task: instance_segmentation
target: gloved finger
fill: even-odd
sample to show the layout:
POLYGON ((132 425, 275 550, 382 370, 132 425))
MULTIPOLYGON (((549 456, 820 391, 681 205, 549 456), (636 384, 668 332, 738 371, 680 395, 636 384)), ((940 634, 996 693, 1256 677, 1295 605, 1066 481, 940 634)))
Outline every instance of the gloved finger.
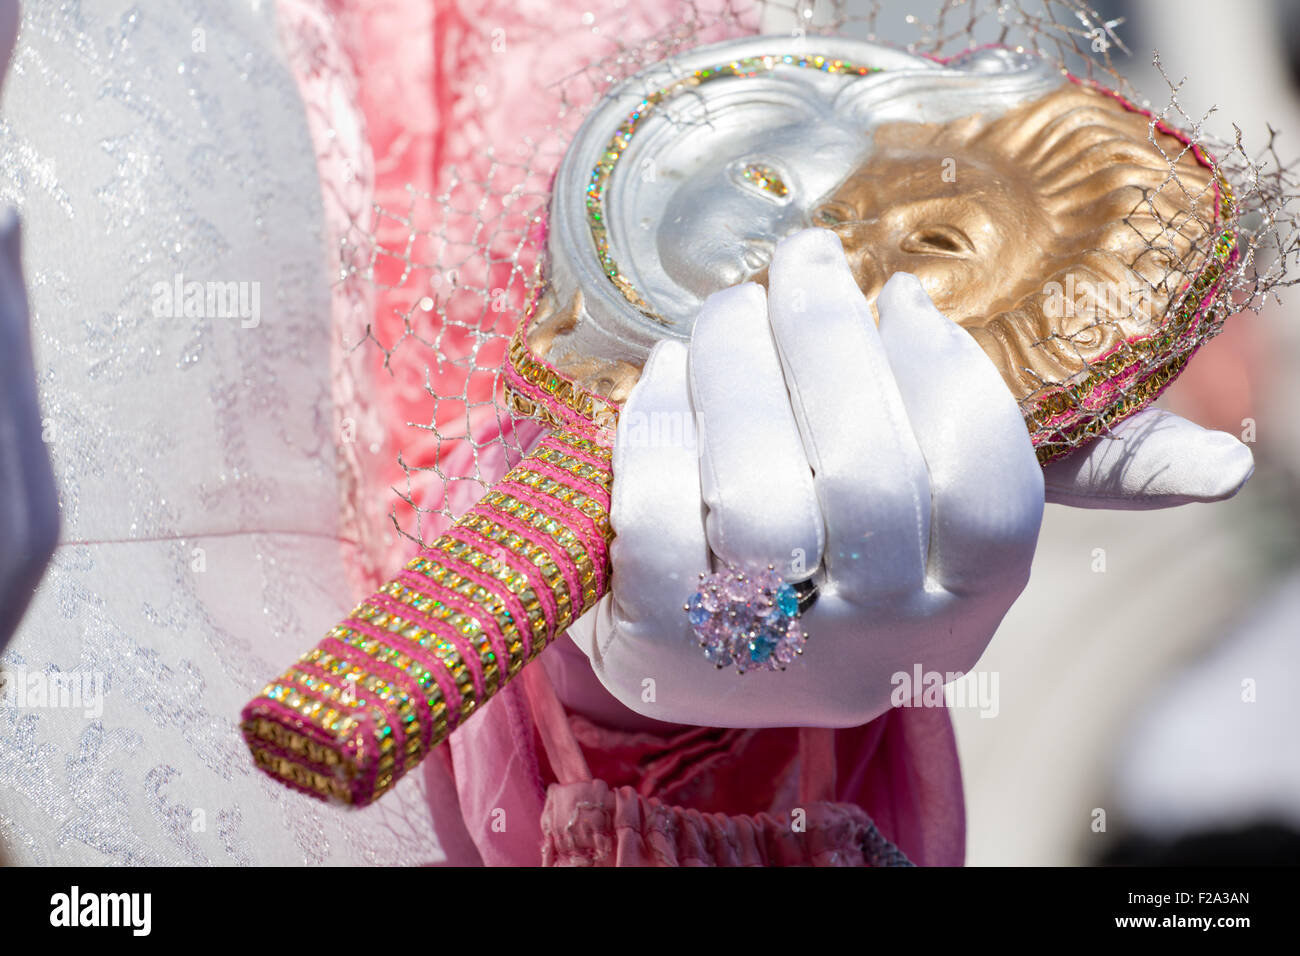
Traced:
POLYGON ((916 277, 898 272, 885 285, 876 300, 880 334, 912 428, 928 465, 933 508, 929 563, 930 577, 957 594, 983 593, 1027 580, 1043 512, 1043 476, 1021 413, 997 369, 973 338, 936 308, 916 277))
POLYGON ((1195 502, 1211 502, 1233 497, 1254 472, 1254 459, 1249 447, 1228 433, 1206 429, 1163 409, 1147 408, 1113 427, 1108 433, 1044 469, 1046 501, 1075 507, 1123 510, 1151 510, 1195 502))
POLYGON ((912 430, 873 318, 847 264, 838 237, 828 230, 810 229, 785 239, 777 248, 769 272, 769 309, 774 333, 826 527, 825 562, 833 588, 847 596, 870 598, 923 587, 930 530, 930 491, 925 462, 912 430))
POLYGON ((698 572, 711 570, 705 533, 694 416, 689 397, 686 345, 666 340, 655 347, 620 414, 613 457, 614 473, 610 521, 615 535, 610 551, 614 572, 610 587, 621 616, 632 623, 656 619, 668 622, 674 635, 688 641, 687 622, 681 606, 695 588, 698 572))
POLYGON ((717 292, 706 301, 695 322, 689 353, 689 380, 699 429, 701 486, 707 509, 706 530, 711 551, 730 565, 741 568, 775 566, 789 581, 807 577, 821 562, 825 531, 809 468, 769 326, 766 294, 760 285, 749 283, 717 292))

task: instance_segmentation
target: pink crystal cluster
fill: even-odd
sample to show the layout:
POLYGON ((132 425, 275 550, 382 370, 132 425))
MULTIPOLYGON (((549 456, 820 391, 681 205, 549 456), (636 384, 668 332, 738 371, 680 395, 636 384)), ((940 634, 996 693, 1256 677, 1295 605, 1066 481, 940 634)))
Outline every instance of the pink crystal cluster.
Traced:
POLYGON ((801 626, 798 596, 794 588, 770 567, 757 572, 729 568, 713 574, 701 574, 700 587, 684 606, 690 625, 707 658, 720 669, 733 666, 742 674, 748 670, 782 670, 801 653, 807 637, 801 626))

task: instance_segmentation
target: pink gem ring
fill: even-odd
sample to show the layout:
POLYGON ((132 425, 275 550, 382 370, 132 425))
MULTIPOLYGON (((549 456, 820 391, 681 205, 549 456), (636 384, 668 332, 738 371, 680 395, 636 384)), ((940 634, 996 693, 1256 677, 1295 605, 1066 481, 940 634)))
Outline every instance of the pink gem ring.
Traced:
POLYGON ((780 671, 801 655, 808 636, 801 626, 801 614, 816 600, 816 587, 811 581, 789 584, 770 566, 756 573, 730 567, 712 574, 701 572, 699 590, 683 605, 691 627, 707 659, 720 669, 734 666, 740 674, 753 670, 780 671))

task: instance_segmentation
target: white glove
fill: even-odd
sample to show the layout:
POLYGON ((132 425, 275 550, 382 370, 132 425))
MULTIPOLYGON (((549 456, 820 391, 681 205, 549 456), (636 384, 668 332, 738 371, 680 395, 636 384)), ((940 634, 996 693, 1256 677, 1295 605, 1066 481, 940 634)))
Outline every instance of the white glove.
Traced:
POLYGON ((889 708, 893 674, 914 670, 967 671, 973 666, 1028 577, 1044 503, 1043 475, 1018 408, 996 369, 969 335, 938 312, 913 276, 897 274, 877 297, 878 329, 832 232, 813 228, 781 242, 770 267, 770 301, 761 287, 750 283, 711 296, 698 316, 689 350, 675 341, 657 345, 621 415, 614 462, 612 592, 571 632, 606 688, 631 710, 666 721, 719 726, 852 726, 868 721, 889 708), (803 654, 783 672, 717 670, 705 659, 682 609, 702 570, 712 570, 712 555, 737 567, 773 564, 788 577, 799 553, 809 572, 825 560, 818 599, 801 620, 810 637, 803 654), (688 433, 696 415, 700 423, 698 452, 688 433))
POLYGON ((1149 510, 1196 502, 1212 502, 1232 497, 1254 473, 1253 455, 1245 444, 1225 432, 1208 430, 1161 409, 1147 408, 1112 428, 1110 432, 1066 458, 1049 464, 1044 471, 1047 502, 1077 507, 1122 510, 1149 510))
POLYGON ((780 244, 770 270, 771 303, 756 284, 723 291, 704 304, 689 348, 668 341, 656 347, 619 420, 613 501, 613 592, 569 631, 605 687, 633 711, 662 720, 718 726, 850 726, 884 713, 899 673, 969 671, 1027 580, 1044 499, 1074 506, 1143 509, 1230 497, 1254 471, 1250 450, 1226 433, 1210 432, 1165 411, 1146 409, 1066 460, 1039 469, 1020 414, 993 365, 969 336, 937 311, 913 276, 895 275, 877 299, 877 330, 832 232, 811 229, 780 244), (803 655, 783 673, 718 671, 705 660, 681 609, 703 569, 773 563, 789 578, 792 557, 811 570, 825 557, 819 600, 802 618, 810 639, 803 655))
POLYGON ((570 630, 604 686, 631 710, 660 720, 718 726, 852 726, 886 711, 898 673, 969 671, 1027 581, 1044 499, 1074 506, 1143 509, 1230 497, 1254 471, 1250 451, 1235 439, 1150 408, 1068 458, 1040 470, 1017 406, 993 365, 970 337, 938 312, 913 276, 894 275, 877 298, 877 328, 832 232, 812 229, 781 242, 770 268, 770 299, 753 283, 726 290, 705 302, 688 348, 670 341, 656 347, 619 420, 613 500, 613 592, 570 630), (801 619, 810 638, 803 655, 784 672, 716 670, 705 660, 681 609, 703 569, 773 565, 792 579, 792 563, 813 570, 825 558, 818 601, 801 619))

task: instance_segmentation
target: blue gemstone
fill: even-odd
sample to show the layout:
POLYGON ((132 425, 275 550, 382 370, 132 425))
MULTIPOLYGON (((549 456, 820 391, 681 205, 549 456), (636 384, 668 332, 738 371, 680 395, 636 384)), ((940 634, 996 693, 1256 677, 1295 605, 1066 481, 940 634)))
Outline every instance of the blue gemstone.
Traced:
POLYGON ((711 613, 702 605, 702 599, 701 594, 697 593, 690 598, 687 614, 688 614, 688 619, 693 626, 699 626, 708 622, 711 617, 711 613))
POLYGON ((775 599, 778 610, 783 614, 789 617, 795 616, 798 612, 798 595, 794 588, 788 583, 783 583, 777 591, 775 599))
POLYGON ((777 638, 772 632, 764 630, 752 638, 749 643, 749 655, 752 662, 757 663, 763 663, 769 658, 775 649, 777 642, 777 638))
POLYGON ((722 646, 710 646, 705 649, 705 657, 712 663, 720 667, 727 667, 734 663, 733 657, 729 648, 722 646))

